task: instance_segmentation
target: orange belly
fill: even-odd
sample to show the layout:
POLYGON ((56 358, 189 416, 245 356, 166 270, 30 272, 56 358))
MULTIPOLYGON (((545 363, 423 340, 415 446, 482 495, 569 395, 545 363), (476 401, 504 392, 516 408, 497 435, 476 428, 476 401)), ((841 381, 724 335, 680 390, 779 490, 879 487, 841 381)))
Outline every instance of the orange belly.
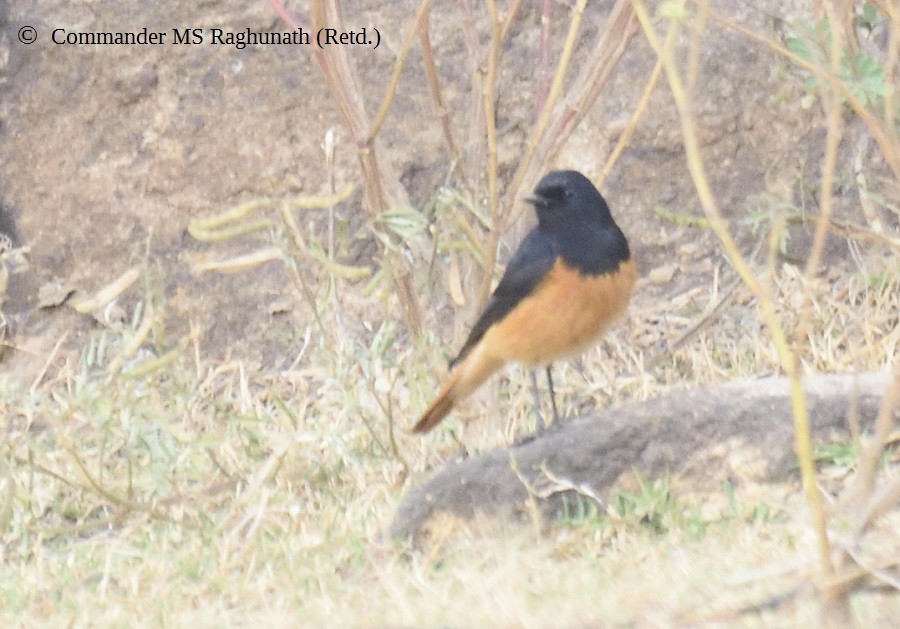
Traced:
POLYGON ((503 319, 489 329, 482 341, 486 353, 506 361, 515 361, 531 366, 549 363, 557 359, 580 352, 597 340, 626 310, 637 275, 633 259, 622 262, 616 272, 594 276, 583 275, 558 260, 533 293, 519 304, 503 319))

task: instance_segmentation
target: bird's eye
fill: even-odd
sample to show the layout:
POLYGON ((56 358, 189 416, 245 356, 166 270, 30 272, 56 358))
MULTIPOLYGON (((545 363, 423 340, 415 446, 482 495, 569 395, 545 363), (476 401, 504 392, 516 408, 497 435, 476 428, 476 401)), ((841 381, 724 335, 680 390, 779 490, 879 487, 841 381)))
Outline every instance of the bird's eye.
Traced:
POLYGON ((562 199, 568 196, 568 191, 562 186, 554 186, 547 191, 547 196, 551 198, 558 199, 562 199))

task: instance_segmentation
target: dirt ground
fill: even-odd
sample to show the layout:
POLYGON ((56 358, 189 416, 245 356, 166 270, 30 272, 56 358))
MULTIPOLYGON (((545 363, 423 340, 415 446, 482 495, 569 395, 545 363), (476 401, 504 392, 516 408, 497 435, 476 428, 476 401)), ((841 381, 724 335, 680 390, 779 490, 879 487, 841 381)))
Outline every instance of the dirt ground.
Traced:
MULTIPOLYGON (((237 48, 220 45, 103 46, 54 46, 49 36, 54 27, 72 30, 168 30, 193 26, 264 30, 281 28, 267 3, 214 2, 168 6, 165 13, 146 3, 126 2, 100 9, 91 3, 19 2, 9 6, 2 102, 2 216, 20 244, 30 246, 29 271, 13 276, 7 311, 19 340, 38 334, 56 338, 62 329, 83 329, 94 322, 67 309, 36 309, 40 288, 51 281, 92 293, 135 264, 151 264, 167 305, 167 328, 174 338, 186 331, 191 320, 205 330, 205 350, 216 356, 235 355, 277 368, 291 352, 291 339, 309 314, 272 307, 298 298, 278 263, 231 276, 192 272, 195 263, 212 248, 189 238, 185 227, 192 218, 214 215, 248 200, 325 192, 329 187, 322 146, 327 130, 336 129, 339 140, 333 176, 338 184, 359 181, 354 153, 310 50, 300 47, 237 48), (27 47, 13 40, 20 24, 37 28, 38 41, 27 47)), ((697 112, 711 175, 724 211, 740 217, 766 189, 774 168, 794 168, 790 194, 799 195, 804 177, 816 180, 822 135, 818 112, 800 107, 801 84, 786 88, 784 63, 734 34, 713 28, 716 44, 705 49, 697 112)), ((645 287, 636 297, 637 308, 707 280, 719 254, 710 236, 662 220, 651 212, 655 206, 695 215, 700 209, 684 164, 677 117, 662 81, 635 136, 603 189, 631 242, 644 275, 678 256, 678 271, 668 281, 645 287)), ((419 61, 413 58, 404 71, 396 102, 384 133, 384 157, 399 172, 414 205, 421 209, 447 176, 449 164, 436 124, 422 125, 433 114, 419 61)), ((598 172, 635 105, 655 58, 639 38, 556 166, 598 172)), ((512 147, 521 141, 534 87, 530 60, 536 52, 535 7, 526 9, 514 28, 499 90, 500 145, 512 147)), ((376 50, 354 48, 352 59, 377 88, 367 92, 369 111, 375 108, 400 46, 412 3, 358 2, 348 6, 347 23, 379 27, 385 42, 376 50)), ((462 128, 468 100, 466 61, 453 11, 433 16, 433 41, 451 114, 462 128)), ((359 187, 353 197, 338 208, 338 221, 351 233, 335 256, 342 261, 363 261, 376 250, 372 235, 364 230, 359 187)), ((774 2, 755 7, 735 1, 721 7, 764 32, 771 29, 769 12, 787 19, 792 8, 774 2)), ((264 232, 214 249, 220 258, 265 245, 268 237, 264 232)), ((583 51, 611 2, 596 2, 587 9, 583 51)), ((517 150, 504 150, 500 156, 503 173, 515 166, 517 150)), ((320 213, 309 217, 309 229, 320 233, 325 225, 320 213)), ((565 12, 557 8, 555 36, 563 37, 565 12)), ((140 294, 135 291, 123 297, 126 312, 140 294)), ((790 245, 803 247, 799 234, 790 245)))

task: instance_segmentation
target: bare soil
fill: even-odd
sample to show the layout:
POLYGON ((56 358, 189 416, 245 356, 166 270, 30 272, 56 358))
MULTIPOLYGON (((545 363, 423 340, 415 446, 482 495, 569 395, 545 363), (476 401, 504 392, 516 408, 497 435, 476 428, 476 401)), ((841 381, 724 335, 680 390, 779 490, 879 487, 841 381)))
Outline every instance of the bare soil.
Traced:
MULTIPOLYGON (((56 27, 74 31, 204 28, 284 30, 267 3, 213 2, 169 5, 163 14, 152 4, 128 1, 99 8, 91 4, 33 1, 9 6, 4 45, 9 56, 2 70, 0 182, 1 226, 30 248, 30 270, 13 278, 7 311, 20 340, 35 335, 57 338, 63 329, 84 330, 95 322, 65 309, 37 309, 39 288, 52 280, 91 293, 137 263, 149 263, 167 306, 167 328, 174 339, 194 321, 205 331, 204 350, 215 356, 235 355, 273 368, 283 364, 308 316, 302 306, 288 311, 275 307, 287 299, 299 302, 296 290, 278 263, 235 275, 196 274, 191 267, 213 248, 190 239, 185 229, 190 219, 213 215, 253 198, 276 199, 330 190, 322 146, 327 130, 336 129, 339 140, 333 175, 338 184, 359 179, 353 150, 309 47, 236 47, 220 45, 94 46, 53 45, 49 36, 56 27), (26 23, 38 29, 38 40, 28 47, 15 40, 18 28, 26 23)), ((799 196, 804 182, 816 180, 822 136, 819 112, 800 107, 801 85, 779 59, 731 32, 711 26, 708 37, 718 39, 704 50, 697 110, 705 150, 720 202, 727 214, 744 218, 777 169, 788 170, 788 195, 799 196)), ((651 210, 658 205, 677 213, 696 214, 700 210, 684 163, 677 117, 663 81, 659 84, 634 139, 603 188, 630 239, 643 273, 676 260, 679 268, 666 283, 646 285, 635 298, 636 309, 708 281, 720 254, 708 233, 659 219, 651 210)), ((421 64, 412 54, 384 133, 384 159, 395 165, 415 206, 421 208, 447 176, 449 165, 425 86, 421 64)), ((598 172, 635 106, 655 59, 647 45, 637 37, 604 94, 555 166, 598 172)), ((498 107, 502 172, 515 167, 532 106, 538 13, 534 7, 525 10, 513 29, 499 88, 498 107)), ((350 54, 367 83, 368 110, 374 110, 386 85, 415 3, 358 2, 348 7, 347 24, 378 27, 384 42, 377 50, 355 46, 350 54)), ((448 10, 432 16, 434 46, 450 111, 458 128, 465 128, 468 68, 458 13, 448 10)), ((364 221, 359 191, 338 208, 338 220, 350 235, 335 256, 342 261, 369 261, 377 249, 364 221)), ((725 2, 719 8, 766 32, 772 31, 770 12, 785 18, 805 4, 725 2)), ((584 51, 612 2, 590 3, 580 50, 584 51)), ((221 257, 266 245, 266 232, 213 249, 221 257)), ((568 13, 561 4, 555 8, 554 36, 563 37, 568 13)), ((304 217, 311 232, 321 235, 325 224, 320 212, 304 217)), ((138 289, 122 297, 126 312, 141 295, 138 289)), ((747 248, 755 242, 748 225, 741 228, 747 248)), ((802 257, 803 233, 789 241, 802 257)))

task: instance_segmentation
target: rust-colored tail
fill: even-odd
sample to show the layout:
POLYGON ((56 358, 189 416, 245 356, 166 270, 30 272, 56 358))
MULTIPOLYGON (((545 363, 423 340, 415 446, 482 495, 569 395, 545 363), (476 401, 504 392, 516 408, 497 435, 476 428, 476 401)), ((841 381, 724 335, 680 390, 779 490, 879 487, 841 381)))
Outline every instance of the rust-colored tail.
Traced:
POLYGON ((451 375, 450 379, 444 386, 439 393, 437 397, 413 427, 411 432, 416 433, 423 434, 434 428, 451 410, 457 401, 455 386, 458 382, 460 378, 461 370, 457 368, 451 375))
POLYGON ((472 351, 452 372, 448 380, 441 389, 436 398, 410 431, 420 434, 428 432, 440 423, 458 402, 465 398, 481 385, 485 380, 503 365, 504 361, 490 356, 484 351, 472 351))

